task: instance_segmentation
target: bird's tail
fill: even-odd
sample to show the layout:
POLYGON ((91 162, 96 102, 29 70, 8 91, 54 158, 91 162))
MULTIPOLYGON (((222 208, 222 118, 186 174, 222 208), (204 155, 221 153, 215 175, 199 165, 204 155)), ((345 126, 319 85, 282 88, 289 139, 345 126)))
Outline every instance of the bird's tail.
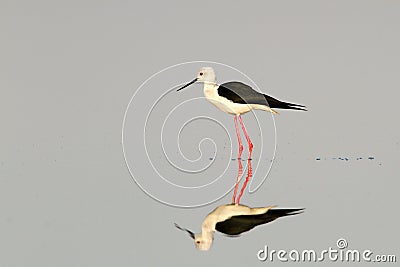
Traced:
POLYGON ((281 102, 281 106, 279 108, 283 109, 287 109, 298 110, 307 111, 306 107, 302 105, 296 104, 285 102, 281 102))
POLYGON ((271 209, 266 213, 269 215, 276 218, 293 215, 296 215, 302 213, 304 210, 304 208, 299 208, 295 209, 271 209))
POLYGON ((302 105, 292 103, 281 101, 270 96, 266 95, 264 95, 265 98, 268 103, 269 107, 272 108, 286 109, 299 110, 307 111, 306 107, 302 105))
POLYGON ((277 104, 276 102, 274 108, 285 109, 300 110, 307 111, 306 107, 302 105, 286 102, 280 101, 277 104))

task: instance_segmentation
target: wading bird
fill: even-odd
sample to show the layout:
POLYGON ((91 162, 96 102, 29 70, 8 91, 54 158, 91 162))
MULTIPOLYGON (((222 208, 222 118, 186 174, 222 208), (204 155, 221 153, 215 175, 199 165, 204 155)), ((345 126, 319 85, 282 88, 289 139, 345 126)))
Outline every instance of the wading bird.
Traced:
MULTIPOLYGON (((176 91, 179 91, 187 87, 196 82, 202 82, 204 85, 203 89, 206 99, 223 112, 234 115, 234 120, 239 148, 238 159, 241 158, 243 147, 239 132, 238 119, 247 141, 249 149, 249 153, 248 158, 251 159, 253 146, 241 117, 241 114, 247 113, 251 110, 262 110, 270 112, 274 114, 279 114, 273 109, 284 109, 301 110, 306 111, 305 106, 281 101, 267 95, 257 92, 251 87, 241 82, 234 81, 232 82, 227 82, 220 85, 216 84, 216 76, 212 67, 202 67, 198 73, 196 78, 180 88, 176 91)), ((236 192, 239 180, 237 180, 235 190, 236 192)), ((234 198, 232 202, 236 202, 234 198)))

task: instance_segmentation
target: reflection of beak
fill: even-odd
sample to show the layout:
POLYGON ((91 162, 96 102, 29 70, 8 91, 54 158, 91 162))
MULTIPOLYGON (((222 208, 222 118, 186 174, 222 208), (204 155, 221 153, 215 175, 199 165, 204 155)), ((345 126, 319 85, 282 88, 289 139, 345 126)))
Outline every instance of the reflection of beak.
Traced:
POLYGON ((195 239, 195 234, 191 231, 185 228, 180 227, 179 225, 175 223, 175 227, 176 227, 181 230, 184 231, 185 231, 189 234, 192 239, 195 239))
POLYGON ((190 82, 178 89, 176 90, 179 91, 189 86, 197 81, 197 78, 194 79, 194 80, 190 82))

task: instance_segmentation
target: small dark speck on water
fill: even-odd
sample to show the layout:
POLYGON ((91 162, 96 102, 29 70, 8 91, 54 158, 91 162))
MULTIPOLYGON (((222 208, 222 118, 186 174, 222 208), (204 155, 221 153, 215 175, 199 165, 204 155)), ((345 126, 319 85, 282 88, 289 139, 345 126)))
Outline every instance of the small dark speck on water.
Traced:
POLYGON ((210 156, 209 160, 213 160, 212 156, 211 158, 210 156))
POLYGON ((233 158, 230 160, 234 161, 237 159, 233 158))
MULTIPOLYGON (((335 160, 348 161, 349 161, 352 159, 348 157, 333 157, 329 159, 335 160)), ((366 159, 372 160, 376 159, 372 156, 370 156, 366 159)), ((319 161, 323 159, 320 157, 317 157, 316 156, 315 160, 319 161)), ((362 157, 357 157, 354 159, 358 160, 362 160, 364 158, 362 157)), ((327 160, 327 158, 323 158, 325 160, 327 160)))

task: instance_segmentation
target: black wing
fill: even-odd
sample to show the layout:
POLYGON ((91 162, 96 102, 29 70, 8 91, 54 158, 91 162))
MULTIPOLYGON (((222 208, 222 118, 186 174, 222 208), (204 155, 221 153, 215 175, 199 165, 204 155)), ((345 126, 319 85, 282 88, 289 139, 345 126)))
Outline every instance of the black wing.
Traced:
POLYGON ((274 220, 280 217, 302 213, 303 209, 270 209, 266 213, 255 215, 244 215, 234 216, 224 221, 216 223, 216 230, 230 236, 235 236, 248 231, 259 225, 265 224, 274 220))
POLYGON ((218 93, 219 95, 228 99, 235 103, 244 104, 255 104, 266 105, 272 108, 290 109, 301 110, 306 110, 305 106, 286 102, 281 101, 267 95, 265 95, 256 91, 251 87, 241 82, 226 82, 228 83, 221 84, 218 88, 218 93))

